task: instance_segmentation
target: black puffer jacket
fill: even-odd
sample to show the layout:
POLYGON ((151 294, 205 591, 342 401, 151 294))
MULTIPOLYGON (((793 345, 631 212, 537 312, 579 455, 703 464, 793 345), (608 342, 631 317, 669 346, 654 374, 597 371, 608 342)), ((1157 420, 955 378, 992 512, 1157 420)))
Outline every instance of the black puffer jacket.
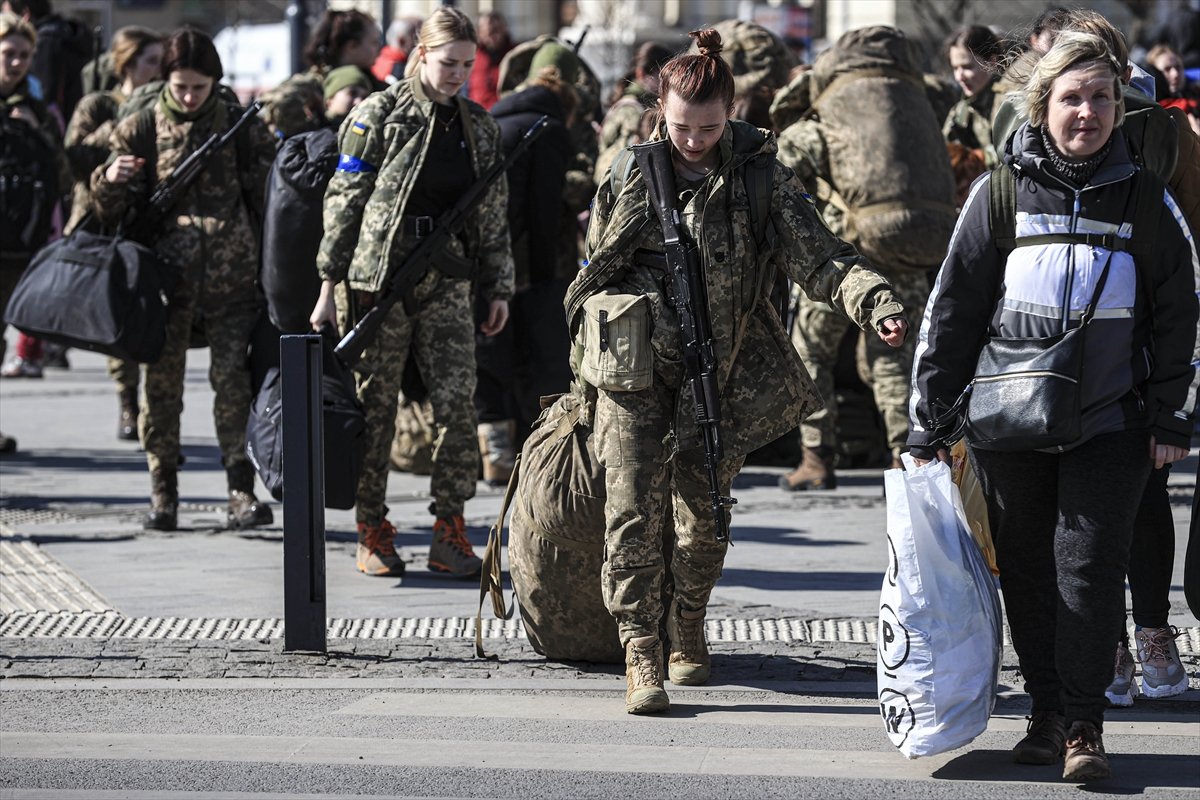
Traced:
POLYGON ((1188 447, 1196 405, 1200 354, 1197 301, 1200 278, 1195 241, 1173 195, 1166 188, 1153 231, 1132 231, 1137 215, 1130 201, 1139 169, 1131 162, 1122 130, 1115 131, 1110 152, 1088 184, 1078 191, 1049 171, 1039 134, 1026 123, 1013 135, 1006 158, 1016 169, 1016 236, 1071 233, 1113 234, 1155 243, 1153 257, 1134 260, 1131 254, 1094 246, 1056 242, 1016 248, 1003 261, 989 225, 989 174, 980 178, 972 188, 929 301, 916 348, 910 409, 912 432, 908 440, 915 457, 930 458, 957 425, 944 414, 973 378, 981 348, 989 337, 1047 337, 1078 325, 1081 311, 1090 302, 1107 259, 1112 261, 1096 315, 1086 332, 1082 382, 1082 435, 1076 445, 1102 433, 1149 428, 1160 444, 1188 447))
POLYGON ((336 168, 339 156, 336 130, 330 127, 289 137, 280 148, 268 176, 263 234, 262 267, 260 277, 272 323, 283 333, 304 333, 310 330, 308 319, 319 293, 321 280, 316 269, 316 257, 323 233, 322 202, 326 188, 336 168))
POLYGON ((545 132, 508 172, 509 199, 508 214, 518 285, 545 283, 553 278, 560 244, 558 233, 562 216, 565 178, 572 151, 561 104, 555 94, 543 87, 535 86, 504 97, 490 110, 500 127, 505 153, 513 151, 525 132, 543 115, 549 117, 549 124, 545 132))

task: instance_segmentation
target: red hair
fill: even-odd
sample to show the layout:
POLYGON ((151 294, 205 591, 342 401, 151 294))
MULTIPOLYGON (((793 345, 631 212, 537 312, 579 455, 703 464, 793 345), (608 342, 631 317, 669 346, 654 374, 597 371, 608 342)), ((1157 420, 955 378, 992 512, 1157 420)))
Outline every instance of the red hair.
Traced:
POLYGON ((662 68, 659 74, 660 86, 659 96, 663 101, 672 92, 688 103, 706 103, 718 99, 727 108, 732 109, 734 94, 734 80, 730 68, 720 56, 722 49, 722 41, 719 32, 713 29, 704 29, 688 33, 696 42, 699 51, 699 55, 681 54, 670 59, 662 68))

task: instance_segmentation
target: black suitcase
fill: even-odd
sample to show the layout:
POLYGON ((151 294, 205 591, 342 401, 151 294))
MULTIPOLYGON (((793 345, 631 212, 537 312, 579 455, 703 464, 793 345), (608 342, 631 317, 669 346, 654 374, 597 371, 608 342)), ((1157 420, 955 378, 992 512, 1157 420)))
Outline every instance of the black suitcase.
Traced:
POLYGON ((178 279, 177 269, 150 249, 129 239, 79 230, 46 246, 36 254, 17 285, 5 311, 5 321, 25 333, 41 339, 143 363, 152 363, 160 357, 165 343, 170 298, 178 279))
MULTIPOLYGON (((323 336, 324 351, 321 384, 324 436, 325 508, 349 509, 354 507, 358 480, 361 474, 366 452, 366 420, 364 411, 357 398, 353 376, 332 352, 336 341, 330 333, 323 336)), ((265 486, 276 500, 283 500, 282 393, 280 369, 275 365, 269 369, 253 402, 247 424, 246 439, 247 455, 265 486)))

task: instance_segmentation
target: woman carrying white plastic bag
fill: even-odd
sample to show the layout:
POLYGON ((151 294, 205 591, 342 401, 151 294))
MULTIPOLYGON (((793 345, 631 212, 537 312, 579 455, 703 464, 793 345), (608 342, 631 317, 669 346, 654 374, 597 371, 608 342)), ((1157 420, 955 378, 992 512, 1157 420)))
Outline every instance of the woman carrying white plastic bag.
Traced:
POLYGON ((877 670, 880 708, 890 740, 909 758, 939 754, 966 745, 985 730, 994 705, 1002 642, 1001 613, 996 583, 968 528, 959 495, 948 464, 936 462, 918 469, 908 454, 902 455, 906 470, 886 471, 887 529, 891 559, 881 592, 877 670))

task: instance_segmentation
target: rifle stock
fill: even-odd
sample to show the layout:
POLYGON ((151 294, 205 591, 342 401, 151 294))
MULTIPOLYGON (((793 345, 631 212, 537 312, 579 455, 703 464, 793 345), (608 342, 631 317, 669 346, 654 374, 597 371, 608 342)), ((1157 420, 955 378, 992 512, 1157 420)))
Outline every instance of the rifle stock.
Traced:
POLYGON ((722 495, 717 466, 724 454, 720 433, 720 398, 715 354, 706 285, 697 247, 682 231, 679 213, 674 203, 676 193, 668 143, 662 140, 632 147, 647 186, 650 198, 663 230, 665 256, 671 279, 671 292, 675 309, 679 316, 685 378, 692 392, 695 418, 704 445, 704 463, 708 477, 710 506, 713 514, 718 542, 728 542, 730 537, 724 509, 736 504, 736 499, 722 495))
POLYGON ((346 366, 353 367, 359 363, 365 350, 376 337, 386 316, 396 303, 407 298, 412 289, 422 279, 433 262, 444 250, 451 237, 463 227, 470 215, 482 201, 488 188, 512 167, 515 162, 544 131, 548 123, 548 117, 542 116, 528 129, 511 152, 467 189, 456 204, 441 215, 431 234, 422 238, 404 261, 389 270, 374 306, 368 310, 353 328, 334 348, 334 353, 346 366))

